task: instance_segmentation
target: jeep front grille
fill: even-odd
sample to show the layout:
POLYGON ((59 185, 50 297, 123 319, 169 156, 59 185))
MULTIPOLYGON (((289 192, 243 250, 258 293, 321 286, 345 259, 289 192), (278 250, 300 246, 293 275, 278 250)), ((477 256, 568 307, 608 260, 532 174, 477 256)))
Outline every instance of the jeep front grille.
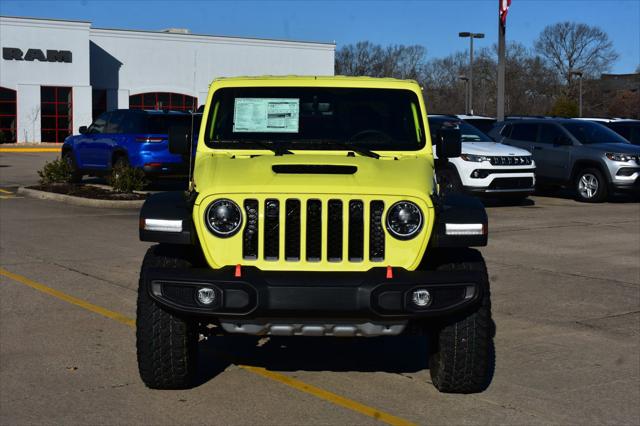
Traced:
POLYGON ((296 199, 281 200, 271 198, 264 200, 263 205, 256 199, 248 199, 244 201, 246 223, 243 233, 242 255, 245 260, 263 259, 269 261, 279 260, 281 244, 284 244, 284 260, 294 262, 304 259, 308 262, 318 262, 324 260, 331 262, 362 262, 365 258, 365 222, 369 227, 368 255, 371 262, 382 262, 385 258, 385 236, 383 225, 384 202, 380 200, 365 202, 361 200, 345 200, 333 199, 323 202, 317 199, 300 200, 296 199), (260 208, 263 212, 264 223, 260 225, 260 208), (262 251, 258 250, 262 240, 262 251), (260 231, 265 235, 260 238, 260 231), (366 222, 365 215, 370 219, 366 222))
POLYGON ((516 165, 532 165, 532 160, 531 156, 490 156, 490 163, 495 166, 502 166, 509 165, 507 166, 516 165))

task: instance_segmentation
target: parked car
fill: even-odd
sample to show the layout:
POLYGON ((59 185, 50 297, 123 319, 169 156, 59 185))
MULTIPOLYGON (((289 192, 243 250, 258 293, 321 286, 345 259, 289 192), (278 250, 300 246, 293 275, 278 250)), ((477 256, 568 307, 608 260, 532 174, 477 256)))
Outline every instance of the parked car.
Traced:
POLYGON ((605 125, 616 132, 635 145, 640 145, 640 120, 629 119, 613 118, 609 119, 603 118, 579 118, 581 119, 596 122, 605 125))
POLYGON ((491 117, 476 115, 456 115, 456 117, 471 125, 475 127, 481 131, 486 135, 492 129, 496 122, 496 119, 491 117))
POLYGON ((631 191, 637 192, 640 187, 640 147, 633 145, 615 132, 600 124, 583 120, 548 118, 537 119, 513 120, 497 123, 492 132, 495 139, 506 144, 530 150, 537 165, 536 176, 539 183, 549 185, 559 185, 573 187, 578 200, 588 202, 603 202, 610 192, 631 191))
POLYGON ((495 195, 512 198, 525 198, 535 190, 535 163, 532 159, 531 153, 523 149, 512 147, 494 142, 491 138, 470 124, 460 120, 456 116, 430 115, 428 119, 432 140, 438 140, 438 132, 444 127, 451 127, 458 128, 461 134, 462 150, 460 157, 450 159, 446 162, 438 161, 436 170, 440 185, 447 191, 464 191, 478 194, 495 195))
POLYGON ((68 137, 62 147, 62 157, 68 161, 74 171, 74 180, 79 181, 83 175, 102 175, 111 173, 113 168, 126 165, 142 169, 148 177, 173 176, 186 176, 188 172, 188 157, 170 153, 168 149, 168 136, 169 128, 186 126, 190 127, 193 120, 191 114, 182 112, 169 111, 115 110, 101 114, 89 127, 83 126, 79 129, 81 134, 68 137))
MULTIPOLYGON (((491 318, 489 278, 481 253, 468 247, 486 246, 488 229, 485 208, 476 198, 461 194, 439 194, 434 177, 434 160, 425 117, 422 90, 415 81, 361 77, 230 77, 211 83, 199 140, 191 191, 162 192, 149 197, 140 211, 140 239, 158 244, 149 248, 142 264, 138 291, 136 332, 138 365, 141 378, 148 387, 158 389, 186 388, 197 384, 199 335, 238 334, 265 336, 329 336, 347 338, 417 334, 429 339, 431 382, 442 392, 468 393, 484 391, 490 381, 494 362, 492 349, 495 326, 491 318)), ((460 155, 460 133, 455 129, 442 129, 441 159, 460 155)), ((190 153, 186 132, 171 132, 170 145, 173 152, 190 153)), ((214 347, 207 360, 224 359, 225 354, 214 347)))

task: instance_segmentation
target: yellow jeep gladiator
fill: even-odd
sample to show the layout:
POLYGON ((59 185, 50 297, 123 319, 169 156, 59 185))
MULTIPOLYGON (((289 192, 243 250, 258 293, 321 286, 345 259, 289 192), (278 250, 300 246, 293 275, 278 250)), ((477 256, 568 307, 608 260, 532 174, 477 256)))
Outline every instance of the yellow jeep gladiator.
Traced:
POLYGON ((487 245, 487 218, 483 205, 473 198, 457 194, 440 194, 434 173, 435 163, 460 155, 460 133, 458 128, 442 128, 432 142, 421 89, 415 81, 361 77, 283 77, 220 78, 211 83, 197 141, 189 128, 170 128, 169 149, 193 159, 193 172, 188 191, 161 193, 148 198, 140 213, 140 240, 160 243, 149 248, 141 268, 137 307, 137 349, 140 377, 150 389, 185 388, 194 385, 200 335, 375 337, 419 333, 429 340, 429 367, 433 383, 442 392, 472 393, 487 388, 494 362, 489 283, 485 264, 479 252, 468 247, 487 245), (192 157, 191 141, 198 144, 192 157), (434 145, 438 150, 438 160, 434 159, 434 145))

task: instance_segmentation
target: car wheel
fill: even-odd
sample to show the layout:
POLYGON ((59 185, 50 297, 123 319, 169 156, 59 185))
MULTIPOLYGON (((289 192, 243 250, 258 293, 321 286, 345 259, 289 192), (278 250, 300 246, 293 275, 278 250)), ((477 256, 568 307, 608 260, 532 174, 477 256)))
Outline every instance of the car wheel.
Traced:
POLYGON ((71 171, 70 183, 80 183, 83 175, 77 167, 72 151, 66 151, 63 155, 63 159, 69 167, 71 171))
POLYGON ((461 185, 460 179, 456 171, 452 169, 445 169, 437 173, 437 177, 441 192, 444 193, 456 192, 460 192, 462 188, 462 183, 461 185))
POLYGON ((588 168, 577 173, 575 181, 575 186, 576 196, 579 201, 595 203, 604 201, 607 196, 607 183, 603 175, 598 169, 588 168))
POLYGON ((482 274, 482 296, 477 306, 446 319, 429 332, 431 336, 429 366, 432 382, 439 391, 449 393, 474 393, 483 391, 488 387, 491 381, 495 364, 494 338, 495 328, 491 313, 490 288, 485 262, 478 251, 470 249, 460 249, 450 250, 442 249, 433 254, 431 269, 438 271, 457 272, 474 272, 482 274))
POLYGON ((191 387, 196 373, 198 345, 198 323, 190 318, 186 318, 167 310, 154 301, 148 293, 146 275, 148 268, 170 268, 179 269, 190 268, 193 264, 191 257, 186 250, 167 245, 157 245, 149 248, 144 259, 140 276, 137 304, 136 335, 137 355, 139 371, 142 380, 151 389, 182 389, 191 387))

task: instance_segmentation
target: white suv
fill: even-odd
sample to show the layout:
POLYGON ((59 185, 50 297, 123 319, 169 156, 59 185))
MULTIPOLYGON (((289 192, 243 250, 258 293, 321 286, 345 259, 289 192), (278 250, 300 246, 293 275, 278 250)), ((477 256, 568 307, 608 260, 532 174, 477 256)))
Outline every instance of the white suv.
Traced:
POLYGON ((460 158, 451 158, 447 161, 438 161, 436 167, 439 183, 446 191, 463 191, 481 194, 507 196, 511 198, 525 198, 535 190, 535 164, 529 151, 495 142, 489 137, 471 125, 454 116, 440 115, 432 115, 428 117, 432 140, 436 141, 439 130, 444 127, 457 127, 461 130, 462 152, 460 158))

